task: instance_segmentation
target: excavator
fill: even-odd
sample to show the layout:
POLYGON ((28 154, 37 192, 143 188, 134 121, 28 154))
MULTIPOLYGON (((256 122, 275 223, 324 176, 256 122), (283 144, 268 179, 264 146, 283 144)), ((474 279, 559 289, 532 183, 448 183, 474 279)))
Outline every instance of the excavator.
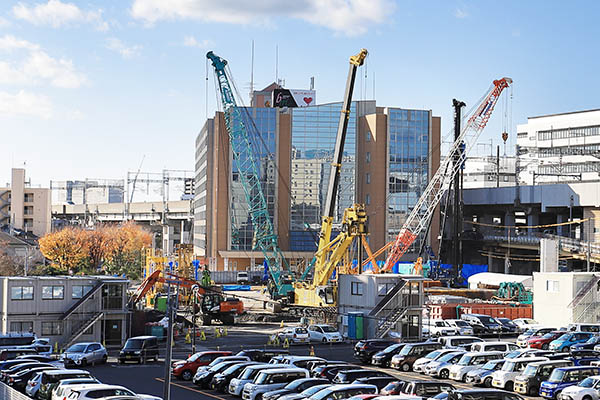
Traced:
POLYGON ((200 320, 203 325, 210 325, 215 320, 219 320, 225 325, 233 325, 235 316, 244 313, 244 306, 242 301, 236 298, 224 298, 220 286, 214 286, 206 287, 201 285, 200 282, 157 269, 144 280, 130 298, 130 304, 135 304, 147 294, 158 283, 169 283, 190 290, 197 301, 197 311, 200 311, 200 320))
POLYGON ((371 253, 365 238, 368 233, 366 212, 363 204, 354 204, 349 208, 345 209, 342 221, 342 230, 335 238, 331 240, 335 202, 339 185, 345 141, 356 74, 358 67, 362 65, 368 53, 366 49, 361 49, 359 53, 351 57, 344 98, 338 128, 335 147, 323 217, 319 237, 318 249, 311 263, 305 271, 301 280, 294 284, 294 306, 314 308, 335 307, 337 302, 337 286, 330 279, 334 271, 344 260, 346 254, 356 238, 362 240, 358 245, 365 245, 368 253, 371 253), (303 281, 311 270, 313 271, 312 281, 303 281))

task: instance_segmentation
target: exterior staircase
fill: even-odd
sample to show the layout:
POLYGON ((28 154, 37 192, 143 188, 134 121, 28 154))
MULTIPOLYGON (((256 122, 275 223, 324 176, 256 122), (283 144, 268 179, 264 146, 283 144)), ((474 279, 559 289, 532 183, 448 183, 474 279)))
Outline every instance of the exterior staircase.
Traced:
POLYGON ((66 311, 65 311, 60 319, 65 320, 68 318, 74 313, 80 309, 91 297, 101 289, 105 282, 100 281, 87 293, 84 295, 66 311))
POLYGON ((83 320, 80 324, 73 327, 71 336, 64 342, 63 348, 67 348, 76 342, 78 338, 96 322, 102 318, 104 314, 103 312, 99 312, 92 315, 89 319, 83 320))
POLYGON ((71 335, 62 344, 62 348, 67 348, 77 341, 78 338, 95 323, 103 317, 104 313, 98 310, 98 306, 93 303, 95 301, 101 301, 98 299, 94 299, 94 295, 100 292, 105 282, 99 281, 90 291, 85 294, 65 311, 61 316, 61 320, 65 321, 70 328, 71 335))
POLYGON ((406 314, 411 308, 411 296, 403 292, 408 282, 401 278, 395 285, 378 303, 369 314, 369 317, 377 320, 377 325, 375 335, 379 338, 385 337, 389 332, 406 314))

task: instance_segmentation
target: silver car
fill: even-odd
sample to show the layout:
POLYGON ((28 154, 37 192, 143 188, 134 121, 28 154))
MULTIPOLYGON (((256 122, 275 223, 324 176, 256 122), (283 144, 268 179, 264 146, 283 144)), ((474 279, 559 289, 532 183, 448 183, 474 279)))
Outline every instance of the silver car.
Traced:
POLYGON ((70 365, 85 366, 89 364, 93 365, 101 363, 106 363, 108 356, 107 351, 102 344, 95 342, 86 342, 84 343, 78 343, 73 345, 66 350, 61 357, 61 360, 66 367, 70 365))
POLYGON ((25 389, 27 395, 32 398, 36 398, 37 393, 39 390, 41 386, 41 378, 42 374, 41 372, 37 372, 28 382, 25 389))

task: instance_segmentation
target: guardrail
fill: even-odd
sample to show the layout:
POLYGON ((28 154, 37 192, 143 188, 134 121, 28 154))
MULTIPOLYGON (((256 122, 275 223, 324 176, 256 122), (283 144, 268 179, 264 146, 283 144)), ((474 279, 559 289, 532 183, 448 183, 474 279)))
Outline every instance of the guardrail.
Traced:
POLYGON ((488 235, 484 234, 483 239, 487 241, 493 241, 518 244, 535 245, 539 245, 541 239, 543 238, 552 239, 558 241, 560 250, 584 254, 589 252, 596 255, 600 254, 600 245, 566 237, 548 234, 538 235, 521 235, 508 237, 507 235, 488 235))
POLYGON ((31 400, 29 397, 22 393, 1 382, 0 383, 0 399, 5 400, 31 400))

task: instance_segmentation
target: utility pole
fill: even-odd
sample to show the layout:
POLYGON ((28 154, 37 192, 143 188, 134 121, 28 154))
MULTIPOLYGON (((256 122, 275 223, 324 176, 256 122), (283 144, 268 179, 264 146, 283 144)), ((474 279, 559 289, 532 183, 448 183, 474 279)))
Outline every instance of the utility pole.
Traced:
MULTIPOLYGON (((453 215, 454 219, 453 240, 453 250, 454 254, 453 261, 453 274, 454 278, 458 278, 460 271, 460 267, 461 251, 460 247, 461 241, 461 224, 462 226, 460 207, 460 172, 457 172, 454 177, 454 200, 453 215)), ((466 105, 464 102, 453 99, 454 115, 454 136, 455 142, 460 137, 461 131, 461 109, 466 105)), ((463 162, 464 152, 457 151, 454 156, 454 163, 457 165, 463 162)))
POLYGON ((500 147, 501 146, 497 145, 496 168, 496 178, 497 188, 500 187, 500 147))
MULTIPOLYGON (((163 400, 170 400, 171 369, 172 350, 173 328, 173 304, 171 296, 171 279, 167 278, 167 315, 168 320, 167 337, 165 361, 164 386, 163 389, 163 400)), ((171 272, 173 269, 173 262, 169 261, 169 266, 171 272)))

